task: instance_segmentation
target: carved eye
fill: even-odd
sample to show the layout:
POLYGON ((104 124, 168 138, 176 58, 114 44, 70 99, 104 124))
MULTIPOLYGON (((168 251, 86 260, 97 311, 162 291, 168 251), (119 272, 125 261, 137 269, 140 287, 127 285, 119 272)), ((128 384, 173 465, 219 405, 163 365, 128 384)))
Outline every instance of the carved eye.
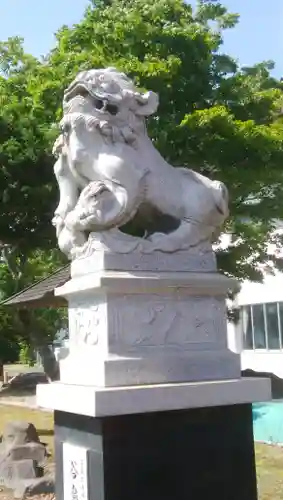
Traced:
POLYGON ((102 109, 104 105, 103 101, 99 99, 95 99, 94 104, 96 109, 100 110, 101 109, 102 109))
POLYGON ((118 112, 118 107, 116 105, 112 104, 107 104, 105 108, 107 112, 108 112, 112 115, 116 115, 118 112))

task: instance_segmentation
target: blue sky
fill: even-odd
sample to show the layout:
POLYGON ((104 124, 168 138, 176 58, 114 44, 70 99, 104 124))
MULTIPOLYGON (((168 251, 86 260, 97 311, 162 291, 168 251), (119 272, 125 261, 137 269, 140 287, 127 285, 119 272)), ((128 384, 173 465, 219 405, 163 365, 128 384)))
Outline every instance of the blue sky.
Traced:
MULTIPOLYGON (((249 65, 262 60, 273 59, 276 63, 275 76, 283 76, 283 0, 223 0, 223 4, 227 6, 230 11, 241 13, 240 22, 236 29, 226 32, 224 50, 238 59, 242 65, 249 65)), ((88 1, 83 0, 0 0, 0 40, 6 40, 9 36, 18 35, 24 37, 26 50, 36 55, 45 55, 54 44, 54 38, 53 34, 61 25, 66 24, 70 25, 80 20, 88 1)))

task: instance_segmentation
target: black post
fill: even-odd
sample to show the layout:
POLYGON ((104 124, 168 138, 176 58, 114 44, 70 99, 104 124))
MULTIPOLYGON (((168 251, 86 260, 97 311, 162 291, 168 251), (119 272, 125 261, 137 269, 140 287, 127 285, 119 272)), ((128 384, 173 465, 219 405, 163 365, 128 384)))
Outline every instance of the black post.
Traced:
MULTIPOLYGON (((55 411, 55 423, 57 499, 64 499, 64 481, 71 481, 72 477, 63 477, 63 442, 87 448, 87 481, 88 485, 85 500, 198 500, 207 499, 228 500, 257 500, 257 493, 251 404, 226 406, 97 418, 55 411)), ((74 488, 74 500, 77 496, 74 488)))

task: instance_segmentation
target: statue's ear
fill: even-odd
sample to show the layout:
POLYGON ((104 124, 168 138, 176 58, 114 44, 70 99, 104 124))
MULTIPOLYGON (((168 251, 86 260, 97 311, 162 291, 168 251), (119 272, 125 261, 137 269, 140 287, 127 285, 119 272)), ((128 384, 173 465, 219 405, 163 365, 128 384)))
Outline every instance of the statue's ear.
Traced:
POLYGON ((151 91, 148 92, 144 94, 142 94, 137 93, 136 96, 135 95, 138 105, 135 111, 137 115, 144 116, 149 116, 156 112, 157 109, 159 104, 159 99, 158 94, 155 93, 151 91))

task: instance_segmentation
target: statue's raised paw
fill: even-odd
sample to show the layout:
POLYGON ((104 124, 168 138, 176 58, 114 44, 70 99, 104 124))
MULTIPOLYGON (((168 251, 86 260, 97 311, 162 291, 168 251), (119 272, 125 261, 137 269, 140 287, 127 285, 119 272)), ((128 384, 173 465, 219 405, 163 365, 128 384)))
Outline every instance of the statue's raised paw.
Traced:
POLYGON ((127 194, 124 188, 110 181, 93 181, 86 186, 81 193, 76 206, 74 210, 67 215, 66 220, 66 225, 70 228, 80 229, 86 231, 98 231, 112 228, 117 226, 125 216, 127 205, 127 194))

